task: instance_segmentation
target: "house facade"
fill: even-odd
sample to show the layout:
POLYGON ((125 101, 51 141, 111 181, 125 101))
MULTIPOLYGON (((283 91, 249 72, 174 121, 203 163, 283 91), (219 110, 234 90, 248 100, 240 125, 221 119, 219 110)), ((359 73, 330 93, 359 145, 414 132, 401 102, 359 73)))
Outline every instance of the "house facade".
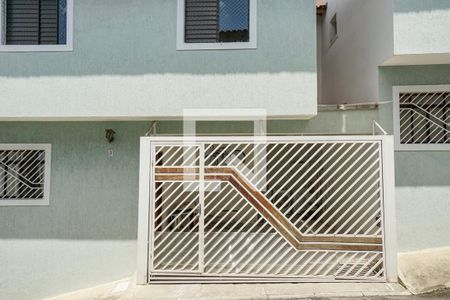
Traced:
POLYGON ((327 11, 319 20, 322 49, 320 56, 321 95, 319 102, 343 104, 378 103, 377 118, 381 125, 396 139, 395 154, 398 247, 400 252, 416 251, 422 249, 444 247, 450 244, 448 233, 450 226, 448 217, 450 161, 448 130, 448 95, 450 80, 450 59, 449 23, 450 5, 447 1, 388 1, 328 1, 327 11), (333 26, 330 22, 335 16, 337 21, 337 34, 333 40, 331 33, 333 26))
MULTIPOLYGON (((371 144, 381 145, 384 138, 367 138, 372 132, 372 120, 377 120, 390 134, 394 134, 395 93, 430 93, 448 96, 450 80, 448 26, 450 7, 446 1, 433 0, 347 1, 329 1, 325 14, 316 17, 316 3, 312 0, 260 0, 238 1, 183 0, 129 1, 57 0, 35 1, 5 0, 1 2, 0 89, 0 148, 2 152, 0 217, 0 299, 39 299, 137 275, 139 284, 150 281, 152 253, 145 246, 151 233, 142 231, 142 219, 159 231, 159 223, 151 222, 150 208, 142 207, 142 193, 151 204, 150 190, 160 186, 142 186, 142 136, 166 136, 152 143, 180 143, 175 136, 186 133, 186 119, 195 120, 194 133, 216 137, 224 136, 255 135, 257 124, 264 126, 258 133, 276 136, 263 144, 279 156, 285 167, 261 179, 253 169, 257 182, 249 182, 258 187, 260 180, 280 180, 279 173, 292 174, 296 168, 289 159, 303 161, 313 150, 308 144, 316 143, 322 154, 348 155, 351 151, 342 139, 316 137, 328 134, 366 137, 349 139, 351 143, 362 147, 361 158, 374 167, 371 144), (316 138, 296 139, 290 153, 286 135, 310 134, 316 138), (432 85, 429 90, 398 89, 394 86, 432 85), (14 166, 19 157, 26 166, 14 166)), ((397 208, 387 209, 397 219, 397 248, 403 252, 448 245, 448 217, 450 152, 420 149, 395 154, 397 208)), ((286 247, 299 246, 286 230, 278 242, 288 245, 279 248, 286 257, 284 274, 292 276, 289 268, 297 261, 306 261, 305 275, 321 274, 325 266, 308 264, 318 258, 328 263, 339 257, 350 262, 356 250, 352 248, 343 254, 336 249, 290 255, 286 247)), ((339 264, 337 270, 347 276, 373 273, 374 280, 387 281, 387 276, 380 266, 386 263, 386 249, 372 248, 376 254, 366 253, 360 269, 339 264)), ((383 182, 372 182, 373 178, 362 177, 361 189, 342 181, 349 194, 340 194, 326 185, 326 195, 338 198, 335 202, 358 219, 358 210, 344 199, 364 199, 374 186, 364 189, 366 183, 381 186, 395 182, 386 177, 383 182)), ((377 244, 384 232, 377 209, 366 224, 358 224, 377 244)), ((448 146, 448 118, 436 115, 439 125, 433 143, 448 146)), ((226 151, 205 138, 193 141, 216 150, 205 153, 215 158, 210 165, 203 163, 203 167, 228 167, 213 162, 226 151)), ((293 218, 280 208, 281 216, 273 215, 264 237, 273 235, 276 219, 294 223, 293 218)), ((253 141, 219 138, 219 143, 239 144, 236 148, 258 150, 253 141)), ((360 237, 342 224, 337 211, 332 211, 329 216, 336 228, 360 237)), ((209 189, 203 186, 203 195, 226 192, 228 187, 210 183, 209 189)), ((301 216, 325 232, 314 212, 307 211, 301 216)), ((328 180, 341 180, 333 169, 338 160, 319 160, 334 173, 328 180)), ((380 196, 366 209, 371 215, 385 199, 380 196)), ((269 188, 261 189, 261 203, 271 199, 269 188)), ((168 167, 170 160, 152 154, 155 161, 166 161, 157 167, 168 167)), ((168 225, 184 223, 161 213, 168 225)), ((393 167, 393 163, 380 158, 380 167, 393 167)), ((183 187, 183 193, 200 191, 200 185, 195 188, 183 187)), ((271 219, 259 210, 252 218, 271 219)), ((305 168, 322 179, 312 164, 305 168)), ((285 181, 303 194, 304 190, 293 182, 285 181)), ((254 168, 261 162, 256 154, 251 164, 254 168)), ((348 169, 356 173, 364 170, 352 167, 348 169)), ((176 148, 160 155, 173 155, 176 148)), ((280 272, 279 261, 271 262, 280 272)), ((167 149, 167 144, 151 145, 167 149)), ((394 226, 388 236, 395 237, 394 226)), ((191 254, 182 251, 183 259, 191 254)), ((365 240, 356 244, 372 244, 365 240)))

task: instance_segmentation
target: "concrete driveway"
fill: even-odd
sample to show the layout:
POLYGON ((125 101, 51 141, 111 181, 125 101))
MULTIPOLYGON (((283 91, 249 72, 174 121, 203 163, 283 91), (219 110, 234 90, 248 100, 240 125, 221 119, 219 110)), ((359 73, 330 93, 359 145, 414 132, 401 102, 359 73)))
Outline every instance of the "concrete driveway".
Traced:
MULTIPOLYGON (((424 300, 428 299, 437 300, 446 300, 450 299, 450 289, 446 289, 448 290, 445 290, 429 294, 420 295, 412 296, 414 295, 404 296, 387 296, 367 297, 362 297, 352 298, 352 300, 424 300)), ((318 300, 337 300, 350 299, 348 298, 323 298, 318 297, 320 298, 313 298, 311 299, 318 300)))

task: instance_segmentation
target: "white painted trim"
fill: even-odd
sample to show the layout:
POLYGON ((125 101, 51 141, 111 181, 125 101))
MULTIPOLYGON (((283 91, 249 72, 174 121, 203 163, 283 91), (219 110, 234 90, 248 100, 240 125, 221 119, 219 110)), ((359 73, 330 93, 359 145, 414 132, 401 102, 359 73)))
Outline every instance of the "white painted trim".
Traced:
MULTIPOLYGON (((149 211, 148 222, 149 222, 148 229, 148 237, 147 235, 148 241, 148 273, 153 272, 154 268, 153 264, 154 250, 153 246, 155 238, 155 234, 154 230, 149 230, 150 226, 154 223, 155 207, 155 202, 151 200, 153 196, 154 192, 155 184, 155 175, 154 171, 155 157, 155 148, 149 140, 147 141, 150 145, 150 162, 151 162, 150 166, 149 185, 150 185, 149 192, 149 207, 150 207, 149 211)), ((150 282, 150 278, 148 278, 148 282, 150 282)))
POLYGON ((5 43, 5 33, 3 29, 6 25, 6 17, 5 19, 6 10, 5 5, 6 7, 6 0, 0 0, 0 46, 5 43))
POLYGON ((172 136, 155 136, 147 137, 151 143, 177 144, 184 143, 190 143, 194 144, 198 142, 219 142, 228 143, 253 142, 257 143, 274 142, 313 142, 322 141, 326 142, 328 141, 332 142, 336 141, 347 142, 370 141, 380 141, 385 136, 374 136, 370 135, 352 136, 348 135, 336 136, 331 136, 245 136, 235 136, 231 137, 227 136, 197 136, 193 137, 187 136, 180 136, 176 137, 172 136))
POLYGON ((382 157, 382 181, 383 179, 382 194, 383 204, 382 215, 383 241, 384 247, 383 246, 385 265, 385 277, 387 282, 394 283, 398 282, 397 251, 396 217, 395 186, 395 173, 394 150, 394 140, 393 136, 383 136, 382 139, 381 151, 382 157))
POLYGON ((185 43, 184 35, 185 13, 185 0, 177 0, 177 50, 216 50, 251 49, 257 49, 257 0, 249 0, 249 42, 223 43, 185 43))
POLYGON ((199 241, 198 248, 199 252, 198 259, 198 270, 200 274, 204 274, 204 268, 205 240, 204 242, 205 234, 205 171, 204 173, 205 167, 205 145, 203 143, 199 147, 199 207, 199 219, 198 226, 199 234, 198 232, 199 237, 199 241))
POLYGON ((37 200, 29 199, 18 199, 4 200, 0 200, 0 206, 48 206, 49 204, 50 193, 51 165, 51 144, 0 144, 0 150, 44 150, 45 152, 44 180, 44 195, 43 199, 35 199, 37 200))
MULTIPOLYGON (((73 0, 67 0, 67 12, 66 19, 67 17, 66 36, 66 45, 4 45, 2 42, 0 45, 0 52, 58 52, 73 51, 73 22, 74 4, 73 0)), ((4 37, 4 27, 2 22, 2 16, 0 16, 0 32, 0 36, 4 37)), ((5 2, 1 1, 0 6, 5 2)))
POLYGON ((136 284, 143 285, 148 283, 148 270, 149 238, 148 240, 149 232, 149 217, 150 195, 150 177, 151 163, 150 142, 148 137, 141 137, 140 142, 140 151, 139 174, 139 189, 138 212, 138 228, 137 251, 137 267, 136 284))
POLYGON ((427 145, 423 144, 401 144, 400 139, 400 112, 399 97, 400 93, 425 92, 450 92, 450 85, 409 85, 407 86, 393 86, 393 125, 395 141, 395 150, 398 151, 450 151, 450 144, 431 144, 427 145))

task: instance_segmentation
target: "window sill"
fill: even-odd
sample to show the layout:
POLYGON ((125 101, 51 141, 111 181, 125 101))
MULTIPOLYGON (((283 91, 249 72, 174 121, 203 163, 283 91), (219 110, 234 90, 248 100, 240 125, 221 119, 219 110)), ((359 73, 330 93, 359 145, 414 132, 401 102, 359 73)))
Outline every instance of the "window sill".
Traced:
POLYGON ((0 207, 4 207, 9 206, 11 207, 16 206, 16 207, 21 206, 49 206, 49 201, 44 199, 45 200, 38 200, 26 199, 22 200, 18 199, 13 199, 15 200, 0 200, 0 207))
POLYGON ((236 50, 253 49, 257 49, 257 47, 256 42, 238 42, 234 43, 179 43, 177 46, 177 51, 203 50, 236 50))
POLYGON ((398 152, 429 152, 446 151, 450 151, 450 144, 404 144, 398 143, 400 142, 396 140, 395 151, 398 152))
POLYGON ((72 45, 0 45, 0 52, 68 52, 73 51, 73 49, 72 45))

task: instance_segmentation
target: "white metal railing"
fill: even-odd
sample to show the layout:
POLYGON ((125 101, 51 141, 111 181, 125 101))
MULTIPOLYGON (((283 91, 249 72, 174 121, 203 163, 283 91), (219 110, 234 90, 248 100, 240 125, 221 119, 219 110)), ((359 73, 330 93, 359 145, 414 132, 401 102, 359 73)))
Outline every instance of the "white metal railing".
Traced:
POLYGON ((372 134, 375 135, 376 135, 376 132, 379 131, 384 135, 388 135, 387 131, 375 120, 373 120, 372 123, 372 134))
MULTIPOLYGON (((246 279, 297 280, 311 279, 322 280, 359 280, 382 281, 387 279, 393 271, 386 267, 386 206, 386 199, 392 199, 393 189, 384 181, 391 168, 384 168, 385 157, 392 154, 391 136, 375 137, 326 137, 196 138, 144 138, 150 145, 144 149, 150 157, 149 185, 141 195, 141 208, 147 200, 150 216, 140 215, 140 233, 146 225, 151 230, 139 236, 149 236, 148 273, 156 279, 173 278, 228 278, 233 281, 246 279), (147 198, 143 193, 148 191, 147 198)), ((141 165, 141 175, 146 174, 141 165)), ((147 181, 141 177, 141 185, 147 181)))

